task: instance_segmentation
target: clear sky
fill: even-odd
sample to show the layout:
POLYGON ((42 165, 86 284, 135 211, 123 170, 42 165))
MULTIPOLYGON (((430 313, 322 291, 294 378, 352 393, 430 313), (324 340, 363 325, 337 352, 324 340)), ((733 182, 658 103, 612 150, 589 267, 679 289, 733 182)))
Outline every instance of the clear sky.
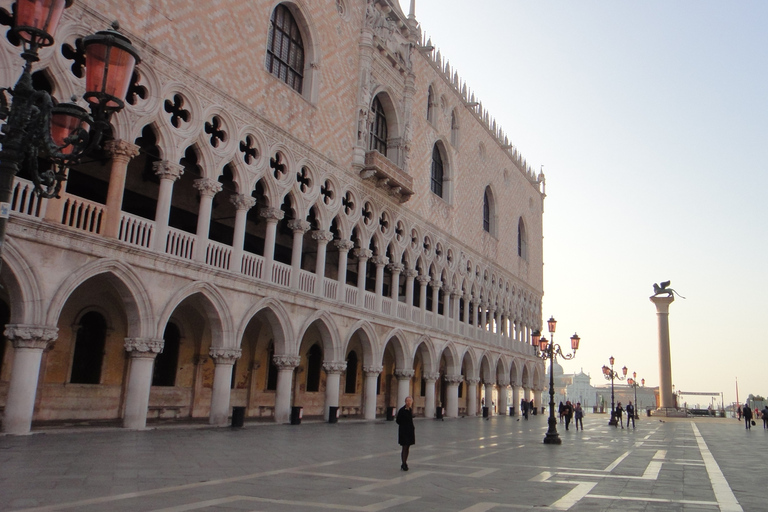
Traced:
MULTIPOLYGON (((566 372, 584 371, 592 376, 592 385, 604 385, 601 368, 613 354, 618 369, 625 365, 654 387, 659 383, 657 327, 654 305, 649 301, 653 283, 668 280, 686 299, 677 298, 670 308, 672 379, 677 391, 723 392, 727 404, 736 400, 736 380, 742 403, 749 393, 768 395, 768 338, 766 334, 768 277, 768 182, 768 2, 761 0, 730 2, 720 0, 572 1, 530 0, 416 0, 416 16, 423 29, 536 170, 543 164, 547 182, 544 219, 544 321, 552 314, 559 322, 554 342, 567 346, 574 331, 583 339, 576 359, 562 362, 566 372)), ((710 399, 690 396, 685 401, 707 405, 710 399)), ((407 15, 410 0, 400 0, 407 15)))

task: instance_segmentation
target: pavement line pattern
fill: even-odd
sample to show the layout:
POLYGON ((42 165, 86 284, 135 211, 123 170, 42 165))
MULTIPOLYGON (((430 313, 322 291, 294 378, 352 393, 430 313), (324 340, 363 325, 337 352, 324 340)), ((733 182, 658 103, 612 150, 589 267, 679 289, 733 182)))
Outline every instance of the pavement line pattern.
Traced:
POLYGON ((713 456, 709 450, 695 423, 691 423, 705 467, 710 479, 717 500, 720 507, 721 512, 744 512, 713 456))

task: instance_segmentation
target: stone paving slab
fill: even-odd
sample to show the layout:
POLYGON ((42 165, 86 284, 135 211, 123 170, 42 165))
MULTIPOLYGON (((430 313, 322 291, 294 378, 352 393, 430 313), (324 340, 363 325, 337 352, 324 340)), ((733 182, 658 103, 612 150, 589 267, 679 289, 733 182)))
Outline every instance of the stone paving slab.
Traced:
POLYGON ((640 419, 635 430, 609 427, 605 415, 588 415, 583 432, 558 426, 563 445, 542 445, 547 426, 544 415, 525 420, 506 416, 416 422, 417 445, 412 447, 408 473, 401 471, 394 422, 305 423, 297 426, 248 424, 243 429, 185 427, 170 427, 136 432, 113 428, 50 431, 22 437, 0 436, 0 511, 159 512, 205 511, 297 512, 330 510, 370 512, 431 510, 473 512, 520 510, 625 511, 767 511, 766 498, 768 431, 759 428, 747 429, 734 419, 640 419))

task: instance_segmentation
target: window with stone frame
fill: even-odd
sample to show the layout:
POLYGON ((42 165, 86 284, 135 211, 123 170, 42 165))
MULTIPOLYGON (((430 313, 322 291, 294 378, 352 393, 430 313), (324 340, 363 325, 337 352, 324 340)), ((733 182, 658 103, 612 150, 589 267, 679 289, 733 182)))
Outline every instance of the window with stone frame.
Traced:
POLYGON ((273 11, 271 17, 267 44, 266 65, 267 70, 299 93, 303 91, 305 50, 301 33, 294 17, 286 5, 280 3, 273 11))
POLYGON ((483 203, 483 230, 490 233, 490 204, 487 189, 484 194, 483 203))
POLYGON ((387 121, 383 106, 378 96, 372 101, 371 112, 373 122, 369 137, 369 150, 378 152, 385 156, 387 155, 387 148, 388 130, 387 121))
POLYGON ((527 261, 528 256, 527 251, 527 235, 525 225, 522 217, 520 217, 518 224, 518 256, 527 261))
POLYGON ((431 191, 438 196, 442 198, 443 196, 443 191, 444 169, 442 156, 439 148, 437 144, 433 146, 431 170, 431 191))

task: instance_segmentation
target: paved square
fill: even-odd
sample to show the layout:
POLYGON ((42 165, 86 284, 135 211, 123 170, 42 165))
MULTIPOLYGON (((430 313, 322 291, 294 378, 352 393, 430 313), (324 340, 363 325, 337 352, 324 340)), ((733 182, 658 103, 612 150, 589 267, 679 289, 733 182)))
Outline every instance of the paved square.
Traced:
POLYGON ((442 421, 422 420, 416 422, 417 445, 411 449, 410 472, 401 472, 396 428, 393 422, 304 423, 298 426, 250 425, 238 430, 185 427, 168 427, 138 432, 115 429, 102 429, 41 433, 24 437, 0 436, 0 511, 142 511, 165 512, 198 511, 305 511, 342 510, 366 512, 432 510, 474 512, 531 509, 585 511, 619 510, 632 511, 750 511, 766 509, 764 495, 768 464, 763 455, 768 445, 768 432, 759 425, 748 432, 737 420, 663 420, 642 417, 635 430, 609 428, 606 415, 587 415, 584 431, 565 431, 562 423, 557 426, 564 444, 557 446, 542 445, 547 419, 540 415, 527 420, 507 417, 467 418, 442 421))

